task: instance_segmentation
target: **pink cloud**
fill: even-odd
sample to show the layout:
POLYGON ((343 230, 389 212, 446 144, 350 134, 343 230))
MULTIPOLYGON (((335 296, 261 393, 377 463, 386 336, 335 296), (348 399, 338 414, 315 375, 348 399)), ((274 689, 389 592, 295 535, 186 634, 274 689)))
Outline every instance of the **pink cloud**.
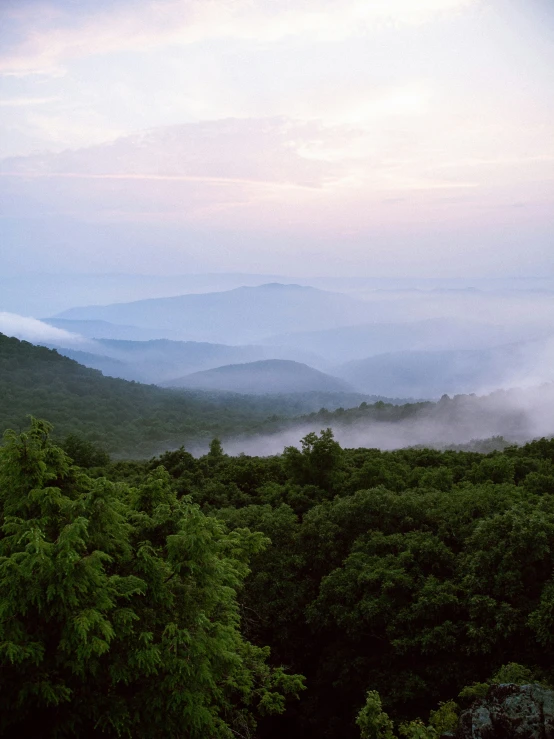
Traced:
POLYGON ((452 13, 478 0, 383 0, 361 3, 354 0, 298 0, 294 3, 274 3, 261 0, 182 0, 158 0, 154 2, 121 2, 105 9, 101 4, 84 9, 71 6, 71 13, 47 2, 4 12, 5 16, 19 31, 17 37, 0 55, 0 73, 16 75, 35 74, 61 74, 65 61, 86 56, 129 50, 143 51, 148 48, 174 44, 189 44, 220 38, 249 40, 256 43, 277 41, 285 37, 308 34, 314 39, 337 41, 380 23, 423 23, 443 13, 452 13))

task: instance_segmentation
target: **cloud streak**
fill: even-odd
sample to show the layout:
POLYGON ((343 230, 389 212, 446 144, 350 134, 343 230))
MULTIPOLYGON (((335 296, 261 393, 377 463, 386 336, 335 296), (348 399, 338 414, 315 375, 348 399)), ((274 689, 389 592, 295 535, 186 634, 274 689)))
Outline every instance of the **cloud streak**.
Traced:
MULTIPOLYGON (((221 0, 166 0, 153 3, 117 3, 108 9, 91 5, 85 13, 74 15, 48 4, 38 8, 30 6, 27 11, 27 31, 0 56, 0 73, 17 75, 50 73, 59 74, 65 61, 93 54, 103 54, 161 46, 194 44, 222 38, 246 40, 256 43, 275 43, 286 37, 310 34, 313 39, 334 41, 362 33, 379 24, 422 24, 444 13, 450 13, 472 4, 475 0, 386 0, 374 0, 370 3, 357 0, 329 0, 325 1, 301 0, 276 4, 262 1, 236 0, 232 3, 221 0)), ((25 11, 14 14, 7 11, 8 19, 21 22, 25 17, 25 11)))
POLYGON ((95 346, 94 342, 84 338, 77 334, 64 330, 55 328, 37 319, 23 316, 8 312, 0 312, 0 333, 36 344, 54 344, 65 347, 74 347, 83 348, 95 346))

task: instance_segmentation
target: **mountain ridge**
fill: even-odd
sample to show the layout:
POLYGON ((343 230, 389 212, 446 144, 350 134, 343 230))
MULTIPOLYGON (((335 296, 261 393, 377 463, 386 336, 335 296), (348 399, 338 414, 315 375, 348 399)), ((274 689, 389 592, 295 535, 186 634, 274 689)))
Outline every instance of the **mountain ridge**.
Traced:
POLYGON ((172 331, 172 338, 230 344, 242 344, 257 343, 266 336, 288 330, 312 330, 356 323, 370 315, 370 306, 348 295, 295 284, 269 283, 261 286, 247 286, 211 293, 190 293, 164 298, 154 298, 97 306, 77 306, 53 316, 52 320, 100 320, 148 329, 172 331))

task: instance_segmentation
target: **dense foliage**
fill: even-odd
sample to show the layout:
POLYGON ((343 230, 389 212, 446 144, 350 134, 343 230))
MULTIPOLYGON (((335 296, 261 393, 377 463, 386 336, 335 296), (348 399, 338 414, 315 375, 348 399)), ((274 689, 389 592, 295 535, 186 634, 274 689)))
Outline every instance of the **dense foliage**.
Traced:
POLYGON ((219 520, 204 515, 189 499, 173 494, 168 473, 161 467, 151 472, 137 488, 100 478, 93 480, 76 467, 62 450, 49 442, 49 425, 35 420, 29 432, 20 435, 8 433, 0 458, 0 685, 1 696, 0 733, 5 736, 100 736, 216 738, 252 735, 256 715, 283 711, 285 694, 302 689, 301 679, 267 665, 268 650, 249 643, 241 633, 237 592, 248 572, 247 559, 264 548, 264 535, 237 528, 228 534, 219 520))
POLYGON ((161 462, 173 480, 179 495, 190 495, 207 514, 224 521, 231 529, 248 527, 269 537, 272 545, 254 556, 242 601, 246 633, 254 643, 270 644, 276 661, 307 677, 307 692, 281 717, 262 721, 259 736, 268 739, 283 736, 346 739, 360 736, 355 722, 369 691, 378 691, 384 710, 396 725, 427 717, 441 703, 456 699, 462 688, 488 680, 502 666, 514 661, 544 680, 552 681, 554 657, 554 441, 546 439, 488 454, 464 451, 341 449, 329 432, 307 435, 300 449, 288 448, 280 457, 227 457, 216 442, 208 455, 196 460, 183 449, 167 453, 149 463, 117 463, 108 470, 115 479, 138 479, 161 462))
POLYGON ((470 451, 342 449, 329 430, 305 436, 300 446, 271 457, 227 456, 215 438, 207 454, 197 459, 182 448, 148 461, 114 461, 74 434, 62 443, 87 472, 70 465, 67 454, 48 442, 46 426, 35 423, 30 434, 10 434, 2 451, 2 532, 0 540, 1 655, 4 732, 30 714, 21 707, 35 706, 32 716, 51 731, 82 733, 82 721, 110 733, 121 729, 135 736, 161 736, 162 716, 166 735, 215 737, 229 727, 240 735, 251 736, 257 714, 259 739, 317 736, 323 739, 356 739, 361 736, 433 737, 456 716, 456 705, 481 694, 491 679, 554 681, 554 440, 543 439, 486 454, 470 451), (307 688, 282 714, 263 715, 265 710, 283 708, 283 693, 300 691, 300 681, 288 674, 304 674, 307 688))

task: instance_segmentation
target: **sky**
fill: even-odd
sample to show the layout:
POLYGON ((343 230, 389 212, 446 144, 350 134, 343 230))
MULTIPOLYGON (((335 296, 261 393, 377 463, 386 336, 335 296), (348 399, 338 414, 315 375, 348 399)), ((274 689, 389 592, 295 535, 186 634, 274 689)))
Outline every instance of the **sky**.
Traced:
POLYGON ((1 0, 0 5, 0 257, 3 275, 37 272, 125 272, 153 274, 235 271, 306 275, 429 276, 554 276, 554 4, 549 0, 96 0, 1 0))

